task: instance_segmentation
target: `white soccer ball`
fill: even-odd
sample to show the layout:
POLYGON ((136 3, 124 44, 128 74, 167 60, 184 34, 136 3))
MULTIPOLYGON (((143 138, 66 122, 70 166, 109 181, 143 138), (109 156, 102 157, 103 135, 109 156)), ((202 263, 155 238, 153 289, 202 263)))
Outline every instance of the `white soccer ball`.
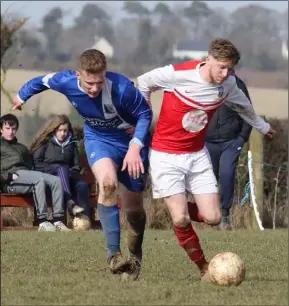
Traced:
POLYGON ((85 215, 81 215, 79 216, 75 216, 73 219, 72 226, 73 224, 73 229, 76 231, 86 231, 90 229, 91 225, 90 219, 85 215))
POLYGON ((245 276, 245 264, 242 258, 236 254, 232 252, 224 252, 219 254, 218 254, 210 261, 208 269, 208 274, 211 282, 216 285, 223 286, 237 286, 244 280, 245 276))

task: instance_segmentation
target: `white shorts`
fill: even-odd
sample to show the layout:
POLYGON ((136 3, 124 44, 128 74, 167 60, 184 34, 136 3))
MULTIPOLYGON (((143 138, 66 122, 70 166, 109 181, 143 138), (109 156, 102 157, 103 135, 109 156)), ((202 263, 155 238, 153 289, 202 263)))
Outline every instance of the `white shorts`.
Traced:
POLYGON ((174 154, 166 153, 150 150, 149 160, 150 164, 150 174, 152 186, 153 199, 167 197, 176 194, 187 192, 194 194, 218 193, 218 184, 214 174, 210 156, 205 146, 203 149, 197 152, 182 154, 174 154))

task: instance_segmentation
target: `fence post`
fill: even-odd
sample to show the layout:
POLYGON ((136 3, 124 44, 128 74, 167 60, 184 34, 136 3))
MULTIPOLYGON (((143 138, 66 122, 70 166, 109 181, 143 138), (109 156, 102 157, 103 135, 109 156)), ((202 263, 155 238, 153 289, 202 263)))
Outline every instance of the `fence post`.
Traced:
MULTIPOLYGON (((260 216, 261 221, 263 222, 263 187, 264 183, 263 162, 263 154, 264 150, 263 146, 264 136, 258 131, 253 128, 249 140, 249 149, 251 150, 253 163, 252 162, 253 171, 254 185, 256 200, 257 205, 260 216)), ((251 228, 255 229, 259 228, 254 214, 253 208, 250 213, 250 224, 251 228)))

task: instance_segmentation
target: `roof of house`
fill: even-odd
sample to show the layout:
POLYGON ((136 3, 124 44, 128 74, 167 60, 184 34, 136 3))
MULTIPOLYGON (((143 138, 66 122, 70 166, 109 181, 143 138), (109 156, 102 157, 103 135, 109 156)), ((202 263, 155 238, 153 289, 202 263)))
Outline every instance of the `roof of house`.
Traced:
POLYGON ((199 51, 207 51, 209 46, 209 43, 205 41, 197 40, 184 40, 186 41, 181 41, 176 45, 176 49, 178 50, 182 50, 199 51))

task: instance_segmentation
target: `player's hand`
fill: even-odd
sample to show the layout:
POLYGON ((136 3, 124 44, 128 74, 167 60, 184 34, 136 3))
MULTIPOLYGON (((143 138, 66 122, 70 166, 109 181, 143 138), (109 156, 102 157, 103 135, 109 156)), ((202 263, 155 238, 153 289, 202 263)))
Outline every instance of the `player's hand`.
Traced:
POLYGON ((266 135, 267 136, 271 138, 273 138, 276 133, 276 132, 271 126, 270 128, 266 135))
POLYGON ((14 106, 13 105, 12 111, 14 111, 18 109, 18 110, 22 110, 22 104, 17 97, 17 95, 13 100, 12 102, 14 106))
POLYGON ((19 175, 15 173, 14 174, 13 172, 12 177, 13 182, 14 180, 18 179, 19 175))
POLYGON ((141 173, 144 174, 144 168, 140 155, 140 151, 141 147, 137 144, 133 143, 131 143, 129 147, 129 149, 124 159, 123 164, 121 171, 124 171, 127 167, 130 177, 131 177, 135 179, 139 178, 141 173))

